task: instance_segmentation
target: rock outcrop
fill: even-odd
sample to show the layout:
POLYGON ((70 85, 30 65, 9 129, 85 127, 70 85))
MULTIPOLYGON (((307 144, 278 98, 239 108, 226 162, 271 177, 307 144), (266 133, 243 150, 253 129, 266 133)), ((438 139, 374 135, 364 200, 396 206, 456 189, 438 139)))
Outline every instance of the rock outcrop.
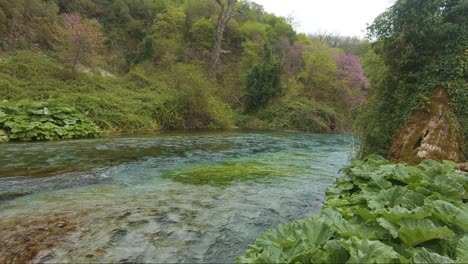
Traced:
POLYGON ((392 146, 388 158, 393 161, 398 162, 405 162, 413 165, 417 164, 424 159, 431 159, 439 161, 444 160, 451 160, 457 162, 461 162, 463 158, 462 149, 463 136, 460 130, 460 126, 450 109, 448 97, 446 93, 442 88, 435 92, 430 101, 424 108, 420 109, 413 113, 405 127, 400 132, 392 146))

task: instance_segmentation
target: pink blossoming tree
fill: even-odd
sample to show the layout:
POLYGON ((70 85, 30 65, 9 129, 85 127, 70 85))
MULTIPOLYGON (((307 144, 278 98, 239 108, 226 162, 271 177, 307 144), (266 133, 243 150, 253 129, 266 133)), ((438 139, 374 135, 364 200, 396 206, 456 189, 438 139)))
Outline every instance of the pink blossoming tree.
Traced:
POLYGON ((350 54, 335 54, 335 60, 337 65, 338 71, 338 78, 341 80, 349 87, 350 91, 354 98, 352 104, 352 109, 360 105, 364 102, 366 93, 370 85, 369 81, 365 75, 361 64, 358 56, 350 54))
POLYGON ((97 20, 93 19, 83 19, 79 14, 73 13, 68 13, 63 15, 62 25, 57 27, 55 37, 57 43, 55 46, 56 50, 60 52, 61 56, 66 63, 70 65, 72 73, 73 79, 75 79, 78 65, 83 64, 92 64, 97 54, 98 50, 102 48, 105 38, 102 32, 101 26, 97 20))

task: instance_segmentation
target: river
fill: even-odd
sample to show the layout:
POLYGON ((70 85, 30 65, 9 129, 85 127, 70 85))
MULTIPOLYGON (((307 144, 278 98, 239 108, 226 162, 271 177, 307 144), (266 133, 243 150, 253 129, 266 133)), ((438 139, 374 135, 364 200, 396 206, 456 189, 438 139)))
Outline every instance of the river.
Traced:
POLYGON ((177 133, 154 136, 124 137, 38 143, 0 144, 0 262, 79 262, 232 263, 236 256, 244 254, 246 249, 262 232, 279 224, 308 217, 320 212, 326 188, 331 186, 340 169, 348 164, 352 149, 351 138, 347 136, 276 132, 177 133))

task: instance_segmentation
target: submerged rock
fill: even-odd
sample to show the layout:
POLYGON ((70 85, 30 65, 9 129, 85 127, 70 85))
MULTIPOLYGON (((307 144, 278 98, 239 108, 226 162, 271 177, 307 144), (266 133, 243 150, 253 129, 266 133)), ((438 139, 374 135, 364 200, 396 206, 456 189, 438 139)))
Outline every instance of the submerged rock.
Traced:
POLYGON ((0 242, 0 263, 44 263, 54 257, 53 248, 62 243, 66 243, 68 235, 76 230, 76 224, 68 220, 58 216, 45 217, 41 220, 17 219, 13 221, 0 223, 0 237, 2 238, 0 242))
POLYGON ((463 136, 460 130, 460 126, 454 117, 454 115, 450 109, 448 96, 444 90, 440 89, 435 92, 428 105, 412 114, 406 126, 400 131, 399 135, 392 145, 389 155, 389 159, 396 162, 405 162, 412 165, 418 164, 424 159, 431 159, 439 161, 446 160, 452 160, 458 162, 462 161, 462 148, 463 136))

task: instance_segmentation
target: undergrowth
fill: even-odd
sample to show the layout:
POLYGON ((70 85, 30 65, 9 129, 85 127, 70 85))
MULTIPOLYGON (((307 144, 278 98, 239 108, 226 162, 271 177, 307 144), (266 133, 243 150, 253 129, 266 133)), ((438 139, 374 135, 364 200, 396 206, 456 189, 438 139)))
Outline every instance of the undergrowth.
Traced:
POLYGON ((156 67, 150 63, 142 64, 133 68, 129 73, 122 76, 109 76, 103 77, 100 70, 83 69, 75 81, 70 79, 69 71, 61 64, 44 54, 28 51, 21 51, 12 56, 5 57, 0 59, 0 99, 15 102, 22 100, 41 101, 52 99, 65 105, 76 108, 80 113, 85 113, 105 132, 122 132, 126 133, 172 129, 218 129, 232 127, 233 119, 233 112, 230 107, 215 96, 215 91, 220 88, 208 80, 201 65, 181 63, 168 67, 156 67))

